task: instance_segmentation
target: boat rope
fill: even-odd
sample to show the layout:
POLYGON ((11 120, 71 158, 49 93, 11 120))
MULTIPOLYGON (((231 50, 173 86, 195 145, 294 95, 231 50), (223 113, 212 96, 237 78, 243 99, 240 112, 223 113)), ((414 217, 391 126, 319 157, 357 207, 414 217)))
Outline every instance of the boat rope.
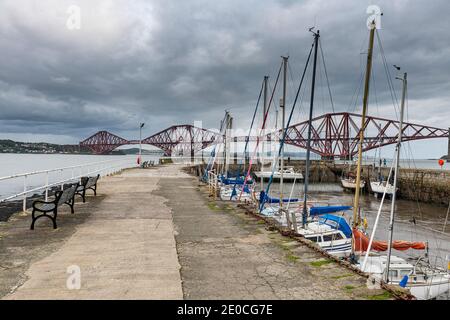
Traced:
MULTIPOLYGON (((283 131, 283 135, 280 141, 280 145, 276 159, 272 166, 272 170, 270 178, 266 188, 265 194, 268 195, 272 183, 276 165, 283 149, 284 144, 288 131, 288 130, 293 114, 303 83, 309 64, 311 56, 314 46, 314 41, 310 50, 308 56, 303 72, 296 94, 289 116, 286 126, 286 128, 282 128, 283 131)), ((266 198, 265 196, 260 203, 260 212, 262 211, 266 198)), ((284 201, 281 198, 280 201, 284 201)))
MULTIPOLYGON (((244 150, 244 159, 243 164, 244 162, 244 172, 245 170, 245 165, 246 157, 248 146, 249 141, 252 130, 257 112, 261 97, 263 92, 264 86, 264 80, 263 80, 256 104, 253 115, 251 123, 248 134, 246 137, 245 145, 244 150)), ((242 167, 242 163, 240 163, 237 172, 238 172, 236 178, 234 187, 235 189, 238 181, 238 177, 240 176, 241 169, 242 167)))
MULTIPOLYGON (((381 213, 386 194, 387 192, 388 184, 386 184, 381 201, 379 207, 370 238, 368 246, 363 262, 361 270, 364 270, 366 265, 369 254, 372 247, 373 240, 377 229, 378 223, 381 213)), ((393 169, 396 164, 397 159, 395 158, 391 165, 388 177, 388 181, 389 181, 392 175, 394 169, 393 169)), ((396 192, 395 189, 394 192, 396 192)))
POLYGON ((328 74, 326 65, 323 51, 322 46, 320 38, 318 42, 319 43, 319 47, 321 55, 323 65, 324 69, 324 72, 328 89, 331 105, 333 113, 335 112, 334 104, 332 96, 330 84, 328 74))
POLYGON ((390 69, 388 65, 381 39, 381 38, 378 31, 375 31, 380 51, 380 54, 382 58, 382 61, 386 75, 389 89, 394 108, 396 112, 395 113, 398 121, 399 108, 399 105, 397 96, 394 87, 391 74, 390 73, 390 69))
POLYGON ((281 63, 279 68, 274 87, 272 91, 268 106, 266 112, 265 112, 263 121, 260 133, 257 137, 257 139, 253 154, 249 161, 249 167, 244 179, 244 182, 238 198, 239 202, 244 191, 244 189, 247 183, 251 171, 253 160, 255 157, 257 153, 260 141, 264 132, 268 114, 270 110, 275 92, 278 84, 282 69, 283 63, 281 63))
MULTIPOLYGON (((203 179, 205 182, 208 176, 208 173, 212 168, 214 165, 216 157, 219 151, 216 152, 217 144, 216 144, 213 149, 208 160, 208 163, 206 169, 204 173, 203 179)), ((227 114, 227 112, 226 112, 223 120, 221 120, 220 127, 220 134, 224 133, 223 132, 223 125, 225 122, 227 114)))

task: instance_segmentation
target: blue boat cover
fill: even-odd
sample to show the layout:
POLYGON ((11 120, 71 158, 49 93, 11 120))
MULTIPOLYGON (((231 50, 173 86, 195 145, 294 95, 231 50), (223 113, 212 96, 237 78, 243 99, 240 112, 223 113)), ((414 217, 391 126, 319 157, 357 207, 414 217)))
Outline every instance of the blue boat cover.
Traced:
MULTIPOLYGON (((243 177, 235 178, 226 178, 223 176, 221 176, 220 179, 221 182, 226 185, 243 185, 245 180, 243 177)), ((254 182, 250 179, 248 179, 246 184, 251 184, 254 182)))
POLYGON ((319 223, 322 223, 330 226, 333 228, 340 230, 345 234, 348 239, 352 236, 352 230, 351 228, 346 221, 344 217, 329 214, 325 214, 319 218, 319 223))
MULTIPOLYGON (((233 197, 237 197, 238 195, 238 193, 236 189, 236 185, 234 185, 233 188, 231 196, 230 195, 230 200, 234 199, 233 198, 233 197)), ((244 187, 243 193, 244 192, 249 194, 250 192, 250 190, 246 184, 244 187)), ((239 192, 240 194, 240 189, 239 192)))
POLYGON ((318 206, 316 207, 311 207, 309 211, 311 217, 312 216, 324 214, 342 211, 349 210, 353 207, 349 206, 318 206))
MULTIPOLYGON (((272 198, 266 195, 264 191, 261 191, 260 194, 260 202, 261 204, 264 200, 264 203, 280 203, 280 199, 278 198, 272 198)), ((283 204, 285 202, 298 202, 299 200, 298 198, 294 198, 288 199, 290 198, 284 198, 283 200, 283 204)))
POLYGON ((232 192, 231 196, 230 197, 230 201, 233 197, 237 196, 237 193, 236 188, 234 185, 232 192))

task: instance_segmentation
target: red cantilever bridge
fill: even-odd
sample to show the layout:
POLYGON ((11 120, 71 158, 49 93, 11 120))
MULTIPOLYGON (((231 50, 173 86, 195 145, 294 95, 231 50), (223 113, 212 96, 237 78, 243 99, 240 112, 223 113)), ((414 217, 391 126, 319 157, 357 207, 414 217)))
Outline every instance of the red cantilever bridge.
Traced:
MULTIPOLYGON (((357 154, 359 135, 361 128, 361 115, 350 113, 343 112, 325 114, 312 119, 312 130, 311 151, 325 158, 331 158, 338 157, 342 159, 352 157, 357 154)), ((170 156, 176 152, 183 152, 183 154, 193 154, 213 144, 221 143, 224 138, 220 133, 190 125, 175 125, 142 140, 143 144, 153 145, 163 150, 165 154, 170 156)), ((365 136, 363 147, 364 152, 387 145, 395 143, 398 137, 399 121, 367 116, 364 126, 365 136)), ((139 140, 127 140, 106 131, 100 131, 90 137, 80 142, 80 146, 88 147, 96 154, 107 154, 119 146, 131 144, 139 144, 139 140)), ((407 141, 449 137, 449 130, 410 123, 404 123, 402 141, 407 141)), ((291 126, 287 130, 286 144, 306 148, 308 120, 291 126)), ((266 134, 264 140, 271 141, 279 139, 281 131, 266 134)), ((246 141, 247 137, 232 137, 232 141, 239 142, 246 141)), ((255 141, 257 137, 250 137, 250 141, 255 141)))

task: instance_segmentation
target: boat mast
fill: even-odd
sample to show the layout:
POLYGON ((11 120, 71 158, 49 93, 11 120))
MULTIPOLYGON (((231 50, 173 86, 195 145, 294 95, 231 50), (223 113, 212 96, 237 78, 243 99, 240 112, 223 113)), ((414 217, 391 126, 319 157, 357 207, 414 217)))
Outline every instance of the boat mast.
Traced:
POLYGON ((311 135, 314 99, 315 91, 316 68, 317 62, 318 43, 320 35, 319 29, 316 33, 310 30, 314 35, 314 54, 313 69, 311 90, 310 107, 309 113, 308 128, 307 150, 306 155, 306 164, 304 182, 304 198, 303 205, 302 222, 302 226, 305 227, 307 218, 307 197, 309 180, 310 164, 311 135))
POLYGON ((225 169, 226 177, 228 177, 229 171, 230 160, 231 144, 231 134, 233 118, 229 115, 227 120, 226 135, 226 152, 225 165, 225 169))
POLYGON ((375 21, 373 21, 370 26, 370 33, 368 51, 366 68, 365 81, 364 93, 363 102, 363 108, 361 120, 361 125, 359 135, 358 155, 357 170, 356 186, 354 199, 353 216, 353 220, 352 224, 353 228, 357 227, 359 223, 358 219, 359 205, 361 177, 362 150, 363 145, 366 116, 368 104, 369 88, 370 78, 371 76, 372 62, 374 35, 376 27, 375 25, 375 21))
MULTIPOLYGON (((265 147, 264 141, 265 137, 263 134, 263 138, 261 142, 262 155, 261 158, 261 176, 260 185, 261 191, 264 190, 264 181, 263 183, 264 178, 263 173, 264 167, 265 147)), ((267 109, 267 92, 268 76, 264 76, 264 83, 263 102, 263 122, 267 109)), ((263 132, 264 134, 264 129, 263 128, 263 132)))
POLYGON ((222 169, 217 170, 220 171, 226 178, 227 176, 226 168, 227 158, 227 143, 228 143, 227 139, 227 135, 229 119, 229 113, 226 109, 225 114, 225 116, 223 124, 224 127, 223 142, 222 161, 220 161, 221 165, 218 167, 222 169))
MULTIPOLYGON (((281 136, 283 136, 285 128, 285 103, 286 99, 287 79, 287 69, 288 57, 286 57, 282 56, 283 62, 283 91, 282 98, 280 102, 280 108, 282 109, 281 136)), ((280 209, 284 208, 283 207, 283 184, 284 156, 284 144, 281 151, 280 178, 280 209)), ((289 223, 289 217, 288 219, 288 225, 289 223)))
POLYGON ((403 78, 395 78, 403 81, 401 106, 399 130, 398 139, 396 147, 396 164, 394 176, 393 192, 392 197, 390 217, 389 230, 389 237, 388 250, 385 279, 387 284, 389 281, 389 270, 393 238, 394 216, 395 205, 397 190, 397 184, 399 173, 400 163, 399 165, 400 157, 401 145, 403 128, 404 108, 406 94, 407 84, 407 73, 403 73, 403 78))

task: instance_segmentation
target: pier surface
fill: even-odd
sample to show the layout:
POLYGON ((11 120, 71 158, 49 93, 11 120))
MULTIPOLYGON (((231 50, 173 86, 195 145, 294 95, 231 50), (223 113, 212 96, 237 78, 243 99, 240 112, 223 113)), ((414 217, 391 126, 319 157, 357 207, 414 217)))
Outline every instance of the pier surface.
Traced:
POLYGON ((39 220, 37 230, 29 231, 30 214, 15 214, 8 222, 0 224, 0 296, 4 299, 294 299, 379 299, 390 298, 382 289, 368 290, 365 277, 355 274, 307 247, 266 228, 259 220, 245 214, 233 204, 208 199, 205 190, 195 178, 182 171, 177 164, 146 169, 129 169, 118 175, 100 179, 97 197, 88 197, 85 204, 77 202, 74 215, 64 208, 58 215, 58 230, 51 229, 49 221, 39 220), (66 270, 78 265, 81 273, 81 285, 79 289, 68 289, 67 282, 71 276, 66 270))

